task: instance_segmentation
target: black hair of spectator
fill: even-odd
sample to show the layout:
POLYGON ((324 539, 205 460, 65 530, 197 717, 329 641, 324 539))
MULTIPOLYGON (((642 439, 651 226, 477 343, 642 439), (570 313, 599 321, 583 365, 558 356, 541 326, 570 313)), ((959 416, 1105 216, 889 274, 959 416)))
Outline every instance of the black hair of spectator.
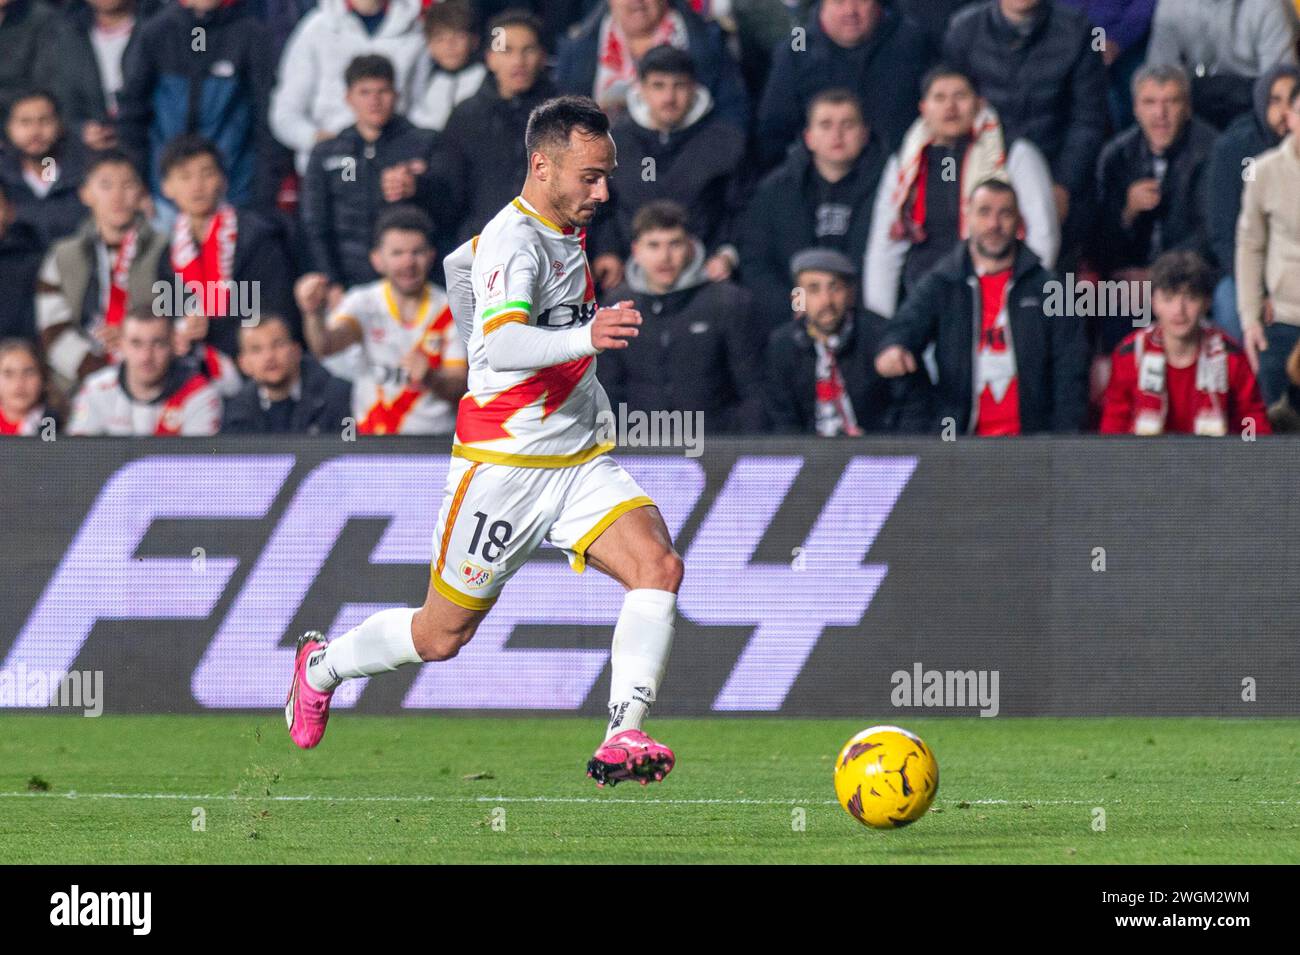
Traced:
POLYGON ((585 135, 595 137, 609 134, 610 120, 593 99, 585 96, 567 95, 550 99, 535 107, 529 116, 525 136, 525 146, 528 155, 540 150, 567 148, 572 133, 576 130, 585 135))
POLYGON ((160 159, 160 174, 165 178, 174 167, 199 156, 207 155, 211 157, 219 170, 225 175, 225 170, 219 150, 211 140, 197 133, 185 133, 175 137, 164 146, 160 159))
POLYGON ((396 87, 396 80, 395 71, 391 60, 381 54, 363 54, 352 59, 347 66, 344 74, 345 86, 350 90, 356 83, 366 80, 373 79, 386 80, 391 87, 396 87))
POLYGON ((45 407, 47 415, 53 411, 58 419, 62 419, 67 404, 66 397, 51 378, 50 370, 37 343, 31 339, 20 337, 7 337, 0 340, 0 360, 13 351, 25 352, 36 364, 41 381, 41 389, 37 402, 45 407))
POLYGON ((278 323, 283 326, 291 340, 296 340, 293 325, 286 316, 277 312, 262 312, 257 317, 255 321, 246 323, 240 322, 241 329, 254 329, 270 323, 278 323))
POLYGON ((424 210, 410 204, 399 204, 381 213, 376 222, 374 233, 374 247, 378 248, 387 232, 396 231, 417 232, 423 235, 427 241, 431 241, 434 225, 430 217, 424 210))
POLYGON ((632 240, 638 239, 646 232, 657 230, 671 230, 679 228, 689 232, 689 220, 687 210, 678 202, 664 199, 647 202, 638 210, 632 221, 632 240))
POLYGON ((463 0, 446 0, 446 2, 430 4, 423 15, 423 28, 426 39, 431 38, 434 34, 442 31, 467 33, 473 35, 477 34, 477 16, 471 5, 463 0))
POLYGON ((6 124, 16 107, 20 104, 36 99, 43 99, 49 102, 58 116, 62 119, 61 105, 58 97, 50 88, 33 86, 21 90, 10 102, 5 117, 6 124))
POLYGON ((545 29, 543 21, 535 14, 525 8, 510 8, 493 17, 487 24, 486 34, 489 39, 489 45, 499 29, 503 30, 508 27, 523 27, 531 30, 534 34, 538 43, 545 48, 545 29))
POLYGON ((1173 294, 1186 293, 1207 301, 1212 297, 1215 286, 1215 273, 1198 253, 1188 250, 1178 250, 1165 253, 1156 259, 1151 268, 1150 277, 1152 292, 1160 291, 1173 294))
POLYGON ((138 176, 138 170, 132 159, 124 152, 118 149, 109 149, 92 154, 88 162, 82 181, 87 181, 102 167, 110 165, 123 165, 128 167, 138 176))
POLYGON ((940 79, 959 78, 965 81, 975 95, 980 95, 976 79, 960 69, 944 63, 940 63, 930 68, 923 76, 920 83, 921 98, 923 99, 927 96, 932 85, 940 79))
POLYGON ((694 61, 688 52, 666 44, 662 44, 647 51, 637 66, 637 75, 639 80, 643 81, 652 73, 668 74, 674 76, 686 76, 693 80, 696 76, 694 61))
POLYGON ((1018 210, 1018 196, 1011 184, 1003 179, 995 178, 986 178, 977 183, 971 191, 970 195, 972 199, 977 191, 984 190, 990 191, 996 194, 1010 195, 1018 210))
POLYGON ((808 103, 805 113, 806 125, 811 126, 813 117, 817 108, 824 105, 851 105, 857 113, 861 121, 865 122, 865 116, 860 98, 852 90, 842 87, 824 89, 812 96, 808 103))

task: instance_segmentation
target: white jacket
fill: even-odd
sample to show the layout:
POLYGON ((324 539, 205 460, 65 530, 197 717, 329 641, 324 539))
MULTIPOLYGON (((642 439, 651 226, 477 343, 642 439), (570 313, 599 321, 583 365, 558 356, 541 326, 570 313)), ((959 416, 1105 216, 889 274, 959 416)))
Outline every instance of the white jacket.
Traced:
MULTIPOLYGON (((1013 143, 1007 153, 1006 170, 1017 197, 1026 232, 1025 243, 1048 269, 1053 268, 1060 248, 1060 225, 1055 204, 1051 171, 1041 152, 1029 140, 1021 139, 1013 143)), ((899 173, 899 154, 894 154, 889 160, 881 177, 874 205, 869 237, 864 257, 863 276, 864 305, 885 318, 892 318, 898 304, 899 287, 906 257, 910 244, 906 239, 893 240, 889 235, 894 213, 891 203, 891 194, 899 173)))
POLYGON ((420 55, 412 71, 406 93, 407 119, 417 127, 442 131, 454 107, 476 93, 487 74, 487 67, 481 62, 472 62, 454 74, 437 68, 429 55, 420 55))
POLYGON ((410 74, 426 47, 420 26, 421 0, 390 0, 386 16, 373 37, 367 34, 358 17, 348 11, 345 0, 319 0, 319 5, 298 22, 281 57, 276 85, 271 98, 269 121, 273 134, 282 144, 295 151, 297 170, 304 173, 318 130, 336 134, 356 121, 345 99, 344 71, 355 56, 374 53, 387 57, 394 65, 399 112, 406 107, 401 95, 408 87, 410 74))

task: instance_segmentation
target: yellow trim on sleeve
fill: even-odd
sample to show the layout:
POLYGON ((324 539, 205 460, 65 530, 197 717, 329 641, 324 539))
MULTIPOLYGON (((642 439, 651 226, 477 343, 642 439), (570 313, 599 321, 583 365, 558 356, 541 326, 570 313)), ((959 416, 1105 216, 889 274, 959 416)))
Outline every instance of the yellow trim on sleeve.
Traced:
POLYGON ((584 463, 615 448, 615 443, 609 442, 594 445, 582 451, 567 455, 544 455, 516 454, 472 447, 458 443, 453 445, 451 455, 477 462, 513 466, 547 468, 558 468, 574 466, 584 463))
POLYGON ((575 573, 583 573, 586 566, 585 554, 587 550, 604 531, 626 512, 645 506, 656 506, 654 501, 647 496, 640 496, 620 503, 613 508, 573 546, 574 556, 571 560, 572 567, 575 573))
POLYGON ((527 324, 529 313, 522 310, 513 310, 508 312, 504 312, 494 316, 483 324, 483 334, 486 335, 508 323, 520 323, 527 324))
POLYGON ((481 611, 490 609, 496 601, 497 597, 485 598, 477 598, 466 595, 453 588, 437 575, 433 574, 431 579, 435 589, 439 594, 451 602, 465 609, 475 611, 481 611))

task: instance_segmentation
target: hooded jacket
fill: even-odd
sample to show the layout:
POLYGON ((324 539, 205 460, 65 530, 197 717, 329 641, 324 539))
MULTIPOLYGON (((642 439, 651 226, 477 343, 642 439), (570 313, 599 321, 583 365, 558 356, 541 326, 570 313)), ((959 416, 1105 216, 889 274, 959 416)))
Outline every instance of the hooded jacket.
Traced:
POLYGON ((640 333, 626 349, 604 351, 599 357, 596 371, 616 414, 621 402, 631 410, 703 412, 710 433, 752 433, 766 430, 763 410, 762 331, 751 315, 752 299, 747 291, 729 282, 710 283, 704 274, 705 249, 696 239, 692 258, 671 289, 662 293, 650 292, 639 264, 629 261, 625 282, 605 296, 608 303, 631 299, 644 318, 640 333))
POLYGON ((772 53, 772 64, 758 109, 757 144, 761 168, 769 168, 779 163, 804 127, 807 104, 816 93, 839 86, 855 92, 862 101, 864 119, 875 137, 883 141, 889 154, 897 149, 913 120, 920 97, 920 80, 935 56, 922 30, 887 4, 883 6, 884 15, 871 34, 854 48, 842 48, 828 37, 819 22, 820 3, 808 12, 804 49, 793 49, 789 38, 779 43, 772 53))
MULTIPOLYGON (((1019 415, 1022 435, 1041 432, 1074 433, 1082 427, 1088 408, 1087 374, 1088 351, 1082 318, 1045 315, 1044 304, 1053 275, 1025 245, 1019 243, 1007 292, 1008 318, 1013 345, 1020 399, 1019 415)), ((934 343, 938 377, 934 387, 932 430, 940 430, 946 417, 954 420, 959 433, 970 433, 974 426, 974 364, 982 313, 981 289, 965 242, 960 244, 931 271, 888 323, 877 351, 898 344, 919 358, 929 344, 934 343)))
POLYGON ((633 217, 644 204, 655 199, 672 199, 690 212, 689 232, 701 239, 710 255, 730 239, 732 220, 740 207, 744 184, 745 133, 715 113, 708 89, 699 85, 691 108, 678 127, 664 134, 652 128, 648 108, 634 88, 628 96, 628 112, 615 123, 611 132, 617 149, 618 165, 610 181, 611 200, 603 206, 593 230, 592 252, 597 255, 610 252, 625 258, 630 250, 633 217), (647 181, 646 170, 652 166, 655 175, 647 181))
POLYGON ((373 35, 368 34, 358 16, 349 11, 346 0, 323 0, 297 24, 281 56, 276 84, 270 103, 270 126, 277 140, 295 152, 295 166, 303 174, 319 131, 337 134, 355 121, 345 98, 344 70, 354 57, 365 54, 381 54, 393 64, 399 112, 406 111, 405 93, 414 65, 425 49, 420 23, 421 5, 419 0, 388 0, 383 20, 373 35))

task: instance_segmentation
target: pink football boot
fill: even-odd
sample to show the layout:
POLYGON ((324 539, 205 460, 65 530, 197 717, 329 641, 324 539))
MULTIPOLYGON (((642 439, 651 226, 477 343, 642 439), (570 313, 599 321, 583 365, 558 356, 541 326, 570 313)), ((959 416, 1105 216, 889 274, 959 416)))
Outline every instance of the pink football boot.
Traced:
POLYGON ((636 779, 644 786, 651 781, 662 781, 675 765, 675 756, 671 749, 659 743, 640 730, 632 729, 616 733, 599 746, 587 767, 587 775, 595 780, 598 787, 613 786, 620 781, 636 779))
POLYGON ((313 653, 326 649, 327 643, 319 631, 308 631, 298 638, 296 647, 293 677, 285 707, 285 717, 291 738, 300 748, 309 749, 318 745, 324 735, 329 715, 329 706, 332 692, 322 692, 313 688, 306 679, 306 667, 308 659, 313 653))

